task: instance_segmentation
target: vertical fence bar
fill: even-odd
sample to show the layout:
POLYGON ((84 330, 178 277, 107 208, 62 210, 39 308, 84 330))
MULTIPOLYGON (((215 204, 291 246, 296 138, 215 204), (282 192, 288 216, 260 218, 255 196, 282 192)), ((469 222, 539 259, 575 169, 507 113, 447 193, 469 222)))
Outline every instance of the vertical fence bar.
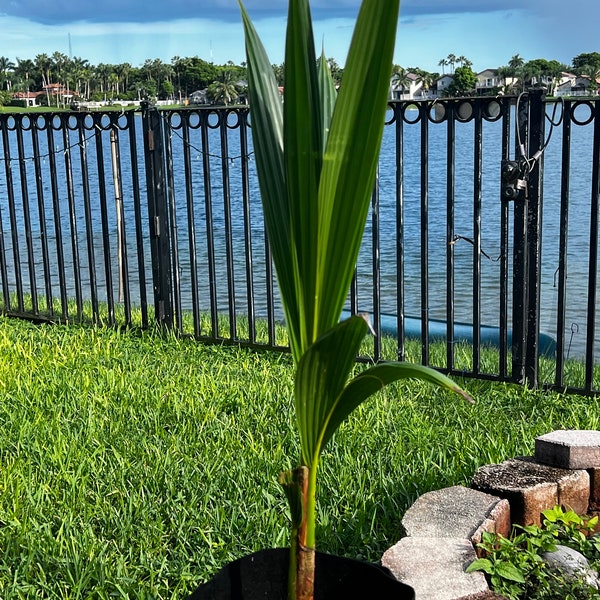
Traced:
POLYGON ((201 319, 199 303, 198 271, 196 249, 196 235, 195 220, 194 197, 194 185, 192 173, 192 167, 190 145, 189 114, 182 115, 182 129, 184 166, 186 186, 186 197, 188 228, 188 244, 190 260, 190 269, 192 304, 192 309, 194 325, 194 334, 197 339, 201 334, 201 319))
MULTIPOLYGON (((524 191, 520 189, 514 201, 513 264, 513 294, 512 379, 520 383, 525 383, 525 359, 527 330, 526 309, 527 285, 526 253, 527 241, 527 223, 526 200, 524 191)), ((526 152, 525 143, 527 139, 529 129, 528 124, 529 101, 528 96, 520 96, 516 108, 516 121, 515 126, 517 137, 515 142, 516 148, 516 159, 523 159, 526 152)))
POLYGON ((92 214, 89 184, 89 175, 87 157, 87 144, 84 120, 78 118, 78 128, 80 155, 81 176, 82 182, 82 196, 85 220, 86 234, 86 242, 88 259, 89 281, 93 318, 95 322, 99 322, 99 309, 96 266, 94 236, 94 222, 92 214))
POLYGON ((378 362, 381 358, 381 314, 380 273, 380 225, 379 202, 379 174, 377 170, 375 185, 372 195, 372 216, 371 220, 372 228, 372 264, 373 302, 373 325, 375 333, 373 341, 374 354, 373 359, 378 362))
POLYGON ((429 160, 428 117, 425 107, 422 103, 419 107, 421 145, 420 154, 421 158, 420 173, 420 221, 421 233, 420 237, 421 253, 421 337, 422 349, 421 356, 422 364, 429 365, 429 257, 428 253, 429 241, 429 218, 428 214, 429 208, 429 182, 428 178, 429 160))
POLYGON ((479 101, 474 108, 474 162, 473 185, 473 249, 472 298, 473 305, 472 309, 473 337, 472 342, 473 360, 472 371, 476 374, 480 372, 481 366, 481 286, 481 228, 482 196, 482 142, 483 138, 482 125, 482 106, 479 101))
POLYGON ((249 162, 248 137, 248 112, 245 110, 241 110, 238 114, 239 123, 242 194, 244 226, 244 237, 245 259, 246 283, 247 304, 248 314, 248 337, 251 344, 256 342, 255 304, 254 293, 253 268, 252 231, 249 176, 248 168, 249 162))
POLYGON ((128 260, 126 226, 124 208, 124 201, 122 189, 122 183, 120 150, 119 131, 116 123, 110 128, 111 160, 115 200, 115 206, 117 225, 117 249, 119 280, 118 303, 123 302, 126 322, 128 326, 132 320, 128 260))
POLYGON ((156 108, 146 102, 142 102, 142 114, 146 171, 146 180, 148 195, 149 219, 149 228, 151 244, 153 282, 155 307, 155 317, 157 322, 169 328, 173 328, 172 286, 170 260, 171 250, 170 245, 166 186, 161 118, 156 108))
MULTIPOLYGON (((9 283, 8 279, 7 260, 6 250, 4 238, 4 229, 2 213, 2 205, 0 202, 0 275, 2 279, 3 307, 4 311, 10 311, 11 304, 9 283)), ((0 115, 0 126, 3 133, 2 137, 3 143, 3 161, 6 170, 8 165, 7 154, 7 149, 4 143, 4 131, 6 128, 6 122, 2 115, 0 115)))
MULTIPOLYGON (((499 340, 500 344, 499 353, 499 377, 505 379, 508 375, 508 305, 509 283, 508 277, 509 269, 509 203, 500 190, 501 217, 500 222, 501 227, 500 236, 500 287, 499 310, 499 340)), ((509 98, 504 98, 501 104, 502 108, 502 139, 501 162, 509 159, 512 121, 511 116, 511 102, 509 98)))
POLYGON ((562 152, 561 192, 560 209, 559 243, 558 287, 557 310, 557 337, 555 385, 563 385, 564 379, 565 341, 566 307, 566 294, 567 288, 566 284, 568 265, 568 235, 570 191, 569 193, 570 175, 571 143, 572 117, 571 110, 572 106, 571 101, 567 100, 563 102, 562 152))
POLYGON ((49 117, 46 123, 49 167, 53 212, 54 226, 57 257, 57 265, 59 280, 59 287, 61 302, 61 315, 64 320, 69 320, 68 301, 66 282, 65 261, 63 243, 63 234, 61 210, 60 198, 56 174, 57 170, 53 125, 54 119, 49 117))
POLYGON ((530 95, 530 108, 529 115, 530 119, 529 142, 528 146, 530 171, 528 181, 527 222, 528 257, 527 262, 528 283, 527 304, 527 338, 525 374, 527 384, 531 387, 537 387, 538 381, 541 281, 541 255, 543 188, 543 152, 545 125, 545 104, 542 90, 531 90, 530 95))
POLYGON ((171 254, 172 296, 174 313, 175 327, 178 331, 183 332, 183 322, 181 288, 181 281, 179 251, 178 230, 178 222, 176 206, 175 180, 174 171, 172 141, 172 130, 168 114, 164 119, 160 118, 163 124, 166 165, 166 190, 167 208, 171 254))
POLYGON ((600 99, 594 103, 594 129, 592 163, 591 198, 590 229, 590 245, 589 258, 588 291, 587 322, 586 333, 585 374, 585 391, 591 391, 593 386, 594 370, 594 342, 596 326, 596 313, 598 254, 599 215, 600 197, 600 99))
POLYGON ((143 232, 139 177, 136 130, 136 124, 135 115, 132 110, 126 113, 129 138, 130 166, 131 172, 135 227, 136 235, 137 258, 139 291, 140 295, 140 304, 142 319, 142 327, 148 327, 147 293, 146 286, 145 259, 145 254, 144 250, 145 246, 143 232))
MULTIPOLYGON (((14 262, 14 270, 15 284, 17 296, 17 308, 19 312, 24 312, 23 291, 20 254, 19 245, 17 215, 16 217, 14 186, 12 168, 12 159, 10 154, 11 146, 6 122, 2 132, 4 151, 5 167, 6 185, 12 248, 12 254, 14 262)), ((8 308, 11 303, 9 299, 8 308)))
POLYGON ((349 291, 350 301, 350 311, 352 315, 358 314, 358 271, 356 266, 355 268, 349 291))
POLYGON ((41 156, 37 123, 37 119, 32 121, 31 131, 33 155, 35 175, 39 224, 40 228, 40 237, 45 287, 45 293, 46 311, 48 315, 53 316, 53 300, 48 241, 48 236, 45 207, 44 188, 40 156, 41 156))
POLYGON ((404 272, 404 175, 403 159, 404 145, 403 110, 399 102, 393 105, 394 110, 395 130, 395 160, 396 170, 395 187, 396 235, 396 300, 397 322, 397 357, 399 361, 404 361, 406 357, 405 337, 404 272))
POLYGON ((201 112, 201 130, 203 161, 204 190, 205 208, 206 237, 209 284, 209 291, 211 322, 211 338, 217 338, 219 334, 217 297, 216 283, 213 216, 212 201, 210 161, 210 150, 208 134, 208 112, 201 112))
POLYGON ((95 139, 97 170, 98 174, 100 211, 101 215, 103 247, 104 267, 105 274, 108 316, 108 321, 109 325, 114 326, 115 322, 115 310, 114 289, 112 273, 111 240, 108 216, 108 202, 106 190, 106 176, 104 164, 104 148, 103 131, 101 127, 101 123, 97 123, 95 134, 95 139))
POLYGON ((80 323, 83 319, 83 300, 79 253, 79 247, 75 196, 71 155, 71 148, 67 118, 61 116, 60 119, 62 128, 67 194, 71 235, 72 260, 74 279, 76 302, 76 310, 77 318, 80 323))
POLYGON ((268 341, 268 345, 272 346, 276 346, 276 333, 274 307, 274 287, 273 283, 274 277, 274 272, 272 259, 272 255, 267 235, 266 228, 264 229, 265 251, 265 274, 267 305, 267 319, 268 341))
POLYGON ((1 206, 0 208, 0 276, 2 280, 3 306, 3 311, 10 311, 10 292, 8 278, 5 243, 4 242, 4 232, 1 206))
POLYGON ((230 176, 229 165, 229 150, 227 130, 228 128, 228 111, 220 111, 219 120, 221 159, 221 166, 223 197, 224 223, 227 280, 228 300, 229 326, 229 336, 232 340, 237 338, 236 308, 234 266, 233 255, 233 240, 231 210, 230 176))
POLYGON ((32 236, 31 219, 29 203, 28 177, 23 137, 23 117, 20 117, 17 123, 16 135, 19 160, 19 166, 21 190, 21 196, 27 253, 27 258, 32 310, 35 315, 39 313, 38 306, 37 287, 35 271, 35 262, 32 236))
POLYGON ((454 327, 455 315, 454 304, 455 286, 454 255, 455 191, 456 127, 454 108, 449 102, 445 107, 446 133, 446 248, 446 316, 447 320, 446 329, 446 369, 454 370, 454 327))

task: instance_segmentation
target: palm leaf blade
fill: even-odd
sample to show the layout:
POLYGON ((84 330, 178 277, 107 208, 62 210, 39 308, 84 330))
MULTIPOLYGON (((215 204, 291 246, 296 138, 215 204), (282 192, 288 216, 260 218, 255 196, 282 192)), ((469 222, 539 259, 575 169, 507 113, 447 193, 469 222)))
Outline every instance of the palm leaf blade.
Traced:
POLYGON ((341 423, 349 416, 351 412, 366 400, 389 384, 405 379, 412 379, 430 383, 456 393, 468 401, 473 402, 472 397, 445 375, 429 367, 421 365, 409 363, 389 362, 376 365, 357 375, 344 389, 337 400, 329 418, 323 440, 323 446, 327 443, 341 423))
POLYGON ((263 45, 241 1, 239 2, 245 34, 248 75, 248 88, 251 107, 253 145, 255 154, 266 230, 275 266, 285 314, 288 325, 290 342, 295 357, 300 353, 297 335, 300 311, 295 272, 289 268, 295 261, 291 242, 291 219, 285 173, 283 113, 282 103, 276 80, 269 60, 263 45))
MULTIPOLYGON (((291 241, 294 263, 287 266, 286 272, 279 272, 280 277, 288 278, 294 284, 299 305, 298 322, 288 325, 295 329, 293 333, 298 339, 293 348, 305 349, 313 340, 312 335, 318 243, 317 235, 318 227, 318 188, 322 159, 322 120, 319 102, 319 95, 315 53, 310 10, 307 0, 295 0, 290 6, 286 39, 284 105, 284 152, 286 180, 291 222, 291 241)), ((294 352, 295 359, 299 360, 301 352, 294 352)))
POLYGON ((365 0, 362 4, 353 36, 340 91, 333 116, 326 149, 319 191, 320 214, 319 237, 322 243, 319 256, 318 291, 318 327, 321 332, 336 323, 339 318, 351 280, 360 247, 373 186, 383 130, 395 36, 399 10, 399 1, 365 0))
POLYGON ((303 456, 303 463, 310 467, 316 462, 321 445, 320 441, 327 426, 329 416, 337 399, 342 392, 354 364, 356 353, 368 329, 368 325, 362 317, 354 316, 330 329, 306 350, 298 364, 294 388, 297 416, 303 456))

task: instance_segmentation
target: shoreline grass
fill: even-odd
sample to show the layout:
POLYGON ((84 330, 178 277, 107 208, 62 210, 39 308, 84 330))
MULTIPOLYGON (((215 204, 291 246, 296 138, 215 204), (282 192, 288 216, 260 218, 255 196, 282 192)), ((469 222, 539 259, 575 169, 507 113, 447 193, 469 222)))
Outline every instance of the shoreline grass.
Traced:
MULTIPOLYGON (((264 547, 288 545, 287 505, 276 481, 279 471, 292 465, 299 451, 292 420, 292 368, 289 354, 253 351, 232 346, 209 346, 154 330, 128 332, 90 327, 38 325, 0 317, 0 598, 183 598, 228 561, 264 547)), ((432 489, 467 483, 480 465, 532 453, 535 436, 560 428, 600 429, 599 399, 534 391, 506 384, 464 379, 461 383, 478 401, 473 407, 427 385, 398 385, 359 409, 360 419, 350 419, 337 433, 340 443, 327 447, 323 458, 319 521, 320 550, 375 561, 399 538, 400 517, 418 495, 432 489)))

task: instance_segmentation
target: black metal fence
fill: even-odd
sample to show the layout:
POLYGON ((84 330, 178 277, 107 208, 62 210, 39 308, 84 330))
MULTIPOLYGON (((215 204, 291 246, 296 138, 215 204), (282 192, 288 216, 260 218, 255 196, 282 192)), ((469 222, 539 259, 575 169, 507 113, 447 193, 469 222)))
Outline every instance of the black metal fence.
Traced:
MULTIPOLYGON (((376 360, 392 358, 422 362, 454 374, 591 392, 599 390, 600 330, 596 313, 598 254, 598 203, 600 195, 600 100, 546 101, 541 92, 531 91, 523 96, 391 103, 388 114, 373 205, 347 310, 371 313, 376 333, 366 354, 376 360)), ((283 317, 264 231, 250 136, 250 116, 247 109, 190 108, 160 111, 147 104, 140 113, 126 112, 0 114, 0 309, 7 314, 45 321, 90 322, 147 327, 154 320, 207 342, 228 342, 281 350, 286 346, 283 317)))

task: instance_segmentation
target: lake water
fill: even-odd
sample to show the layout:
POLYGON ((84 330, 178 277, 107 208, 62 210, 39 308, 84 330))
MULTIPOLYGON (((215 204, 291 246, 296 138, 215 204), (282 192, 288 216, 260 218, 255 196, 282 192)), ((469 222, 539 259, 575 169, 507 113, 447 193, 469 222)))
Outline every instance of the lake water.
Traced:
MULTIPOLYGON (((17 243, 25 289, 32 277, 27 264, 27 246, 22 233, 29 229, 37 278, 42 272, 40 231, 36 187, 39 183, 46 201, 43 210, 50 224, 54 218, 50 169, 57 173, 68 285, 73 289, 73 248, 68 241, 68 231, 77 230, 83 288, 90 283, 90 260, 95 264, 99 281, 110 276, 116 289, 116 218, 109 134, 102 133, 103 154, 99 161, 94 127, 80 138, 75 130, 65 138, 56 130, 51 149, 45 131, 40 132, 40 180, 36 181, 31 136, 25 131, 20 164, 15 131, 5 132, 0 145, 0 223, 10 289, 15 284, 15 229, 20 232, 17 243), (13 216, 8 209, 7 168, 9 155, 15 204, 13 216), (105 179, 108 211, 103 217, 97 182, 99 178, 105 179), (66 162, 72 162, 73 212, 70 219, 66 162), (108 253, 103 253, 101 219, 111 239, 108 253), (29 227, 23 198, 26 193, 30 210, 29 227), (94 241, 94 253, 85 242, 88 232, 94 241), (83 200, 87 194, 90 200, 86 216, 83 200), (82 175, 87 168, 89 187, 82 175)), ((178 275, 180 279, 182 309, 192 308, 192 278, 197 279, 201 309, 208 309, 215 301, 220 310, 227 307, 230 294, 235 293, 237 312, 246 313, 247 292, 242 169, 239 129, 230 129, 225 139, 218 128, 209 129, 204 139, 200 129, 191 128, 189 139, 184 140, 182 130, 175 129, 168 140, 173 149, 173 204, 177 222, 178 275), (213 222, 212 231, 216 273, 209 270, 206 217, 210 214, 213 222), (229 189, 232 220, 228 221, 225 189, 229 189), (184 145, 190 149, 187 180, 184 145), (226 243, 226 228, 230 228, 232 243, 226 243), (223 165, 229 170, 227 179, 221 176, 223 165), (227 265, 236 275, 227 276, 227 265), (197 263, 193 274, 192 257, 197 263)), ((428 307, 421 306, 421 146, 421 131, 419 123, 404 126, 403 179, 404 207, 404 313, 417 316, 426 308, 431 318, 445 319, 446 263, 446 124, 429 126, 427 185, 428 195, 428 307)), ((566 336, 571 357, 583 354, 585 346, 592 160, 593 125, 573 126, 570 165, 566 336)), ((482 137, 481 224, 481 322, 498 325, 499 299, 501 122, 483 122, 482 137)), ((455 199, 454 234, 462 237, 454 246, 456 320, 467 322, 473 321, 473 247, 467 240, 474 238, 474 131, 472 122, 456 124, 455 199)), ((562 130, 557 126, 544 153, 544 180, 542 266, 542 330, 556 334, 559 212, 562 164, 561 154, 562 130)), ((394 314, 397 310, 396 225, 396 167, 394 126, 386 126, 379 168, 381 312, 394 314)), ((267 310, 264 289, 265 254, 262 217, 253 160, 249 160, 249 205, 254 293, 258 315, 267 310)), ((122 194, 127 226, 126 237, 132 300, 139 301, 133 217, 134 189, 127 131, 120 131, 122 194)), ((359 309, 371 310, 373 305, 371 225, 369 221, 358 267, 359 309)), ((50 226, 51 276, 57 290, 55 227, 50 226)), ((140 177, 143 181, 141 119, 136 117, 140 177)), ((144 208, 142 225, 143 235, 148 236, 147 216, 144 208)), ((595 335, 596 356, 600 356, 600 334, 595 335)), ((146 273, 151 274, 148 252, 145 257, 146 273)), ((141 191, 142 206, 147 201, 141 191)), ((510 235, 512 253, 512 223, 510 235)))

